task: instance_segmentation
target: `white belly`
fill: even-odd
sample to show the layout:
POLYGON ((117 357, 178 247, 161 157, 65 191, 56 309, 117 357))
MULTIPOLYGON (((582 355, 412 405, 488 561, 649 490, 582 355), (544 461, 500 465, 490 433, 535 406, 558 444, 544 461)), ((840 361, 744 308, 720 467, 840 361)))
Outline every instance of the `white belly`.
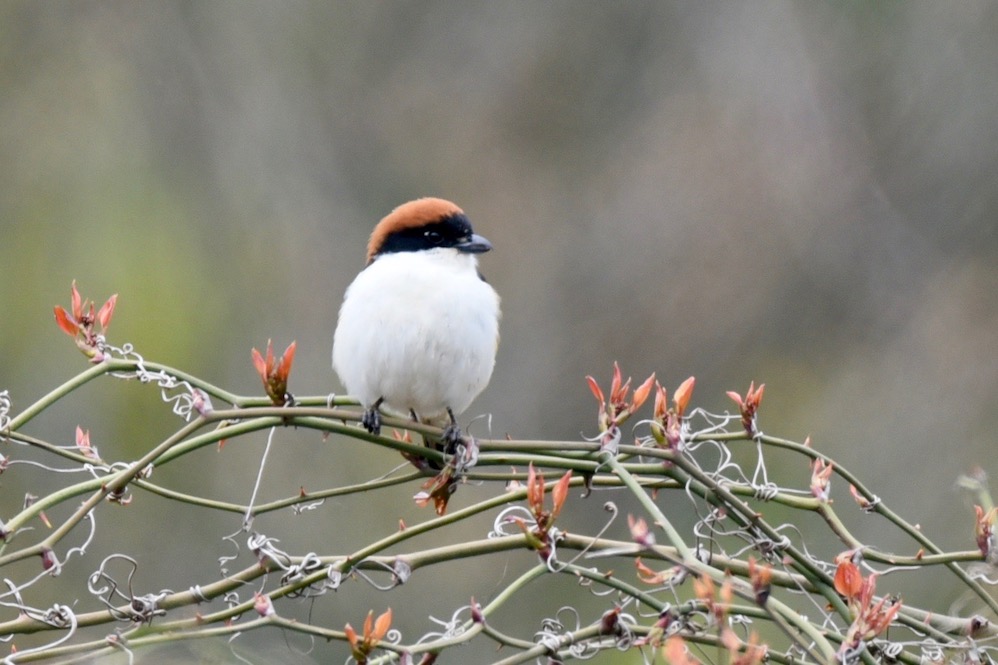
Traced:
POLYGON ((424 421, 441 421, 449 406, 456 414, 464 412, 489 381, 493 369, 498 338, 499 298, 493 289, 476 274, 473 256, 423 253, 390 254, 379 258, 356 278, 347 291, 334 339, 333 365, 349 393, 369 407, 383 397, 385 407, 403 416, 412 410, 424 421))

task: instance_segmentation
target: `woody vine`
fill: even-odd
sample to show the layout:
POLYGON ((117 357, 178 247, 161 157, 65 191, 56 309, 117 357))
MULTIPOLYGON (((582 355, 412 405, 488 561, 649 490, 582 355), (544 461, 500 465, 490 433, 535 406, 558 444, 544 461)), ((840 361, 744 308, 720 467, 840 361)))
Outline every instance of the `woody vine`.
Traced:
POLYGON ((385 436, 370 435, 360 426, 362 411, 350 396, 300 396, 288 391, 297 344, 276 355, 271 344, 250 356, 263 385, 263 396, 235 395, 190 373, 147 360, 128 344, 116 346, 107 336, 118 302, 114 295, 100 307, 81 296, 74 282, 69 308, 55 307, 55 320, 90 362, 83 370, 19 412, 14 407, 15 386, 0 393, 1 471, 15 475, 28 466, 60 474, 57 489, 24 498, 0 494, 0 636, 8 645, 0 663, 70 663, 111 655, 129 663, 160 644, 210 638, 222 639, 237 661, 256 662, 241 646, 245 635, 268 628, 307 639, 325 660, 363 664, 455 662, 464 646, 487 644, 495 663, 564 663, 622 653, 620 663, 959 663, 995 661, 998 605, 989 590, 996 577, 995 518, 983 480, 975 484, 979 506, 967 517, 967 549, 948 552, 878 497, 864 480, 811 445, 765 434, 759 425, 764 385, 730 393, 733 412, 714 415, 694 406, 692 376, 670 393, 653 374, 635 388, 615 365, 608 383, 585 377, 596 402, 594 436, 573 441, 487 440, 467 437, 452 451, 431 445, 443 432, 405 419, 383 418, 385 436), (183 590, 142 590, 131 577, 155 551, 119 552, 98 560, 91 552, 96 541, 113 538, 113 511, 144 511, 150 494, 185 508, 233 513, 237 532, 218 535, 219 546, 232 549, 215 570, 192 570, 183 590), (80 424, 70 446, 30 435, 31 425, 69 395, 84 392, 92 381, 137 380, 136 390, 158 390, 179 423, 171 436, 146 444, 137 460, 117 459, 80 424), (343 437, 397 452, 399 465, 381 477, 260 502, 257 492, 273 439, 293 427, 328 441, 343 437), (312 551, 284 551, 276 538, 255 529, 255 518, 266 513, 327 510, 324 499, 368 494, 406 486, 426 517, 417 523, 372 525, 370 542, 352 550, 325 539, 312 551), (267 432, 267 446, 244 503, 229 503, 158 484, 156 468, 183 457, 202 455, 256 432, 267 432), (448 598, 454 612, 447 620, 421 615, 405 584, 429 568, 445 566, 473 571, 478 561, 502 552, 520 565, 499 590, 485 588, 473 598, 448 598), (910 605, 891 589, 894 572, 939 569, 972 600, 966 613, 910 605), (532 630, 518 635, 501 618, 531 586, 554 575, 572 579, 577 598, 553 598, 532 630), (348 607, 352 622, 327 626, 300 608, 339 602, 332 592, 349 585, 366 585, 384 592, 380 607, 348 607), (48 604, 40 603, 72 558, 91 562, 85 593, 48 604), (876 519, 909 542, 904 552, 887 551, 855 537, 849 525, 860 519, 876 519), (418 540, 483 515, 491 517, 491 529, 442 546, 418 540), (816 514, 839 547, 822 552, 792 517, 816 514), (796 456, 798 472, 772 478, 765 460, 774 453, 796 456), (605 515, 599 529, 580 528, 567 509, 605 515), (465 483, 481 483, 491 490, 486 498, 466 499, 465 483), (754 467, 746 472, 731 453, 742 448, 754 453, 754 467), (832 502, 831 488, 841 483, 853 500, 832 502), (695 516, 692 528, 679 526, 679 514, 695 516))

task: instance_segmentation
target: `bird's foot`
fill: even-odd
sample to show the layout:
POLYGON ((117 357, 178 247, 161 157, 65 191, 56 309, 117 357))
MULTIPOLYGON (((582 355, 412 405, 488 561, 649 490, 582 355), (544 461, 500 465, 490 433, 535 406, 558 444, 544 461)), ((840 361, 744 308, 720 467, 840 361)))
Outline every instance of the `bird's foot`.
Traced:
POLYGON ((457 447, 464 442, 464 437, 459 427, 455 424, 450 424, 443 431, 441 439, 444 446, 444 452, 449 455, 453 455, 456 451, 457 447))
POLYGON ((381 426, 381 418, 379 409, 385 398, 379 398, 371 407, 364 412, 361 422, 364 428, 370 433, 376 435, 380 434, 381 426))
POLYGON ((444 453, 448 456, 448 465, 454 468, 456 473, 461 474, 477 464, 479 453, 478 442, 470 435, 463 435, 451 410, 447 409, 451 422, 442 432, 441 441, 443 445, 444 453))
POLYGON ((454 455, 458 447, 464 442, 464 438, 452 410, 448 406, 447 412, 450 419, 450 423, 442 432, 441 440, 444 445, 444 452, 449 455, 454 455))
POLYGON ((380 414, 375 407, 365 411, 362 418, 362 424, 369 433, 377 435, 380 434, 381 424, 380 414))

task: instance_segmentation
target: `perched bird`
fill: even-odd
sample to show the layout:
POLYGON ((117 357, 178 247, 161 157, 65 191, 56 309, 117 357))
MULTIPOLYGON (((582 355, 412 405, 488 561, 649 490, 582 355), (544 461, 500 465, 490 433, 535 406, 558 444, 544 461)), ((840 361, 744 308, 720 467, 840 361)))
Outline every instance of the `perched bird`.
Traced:
POLYGON ((463 413, 491 379, 499 337, 500 297, 477 270, 477 255, 493 249, 488 239, 474 233, 466 214, 456 205, 440 198, 421 198, 399 206, 377 224, 367 246, 367 263, 346 291, 334 337, 332 364, 348 392, 360 400, 365 408, 363 424, 370 433, 380 432, 380 410, 446 428, 442 439, 450 446, 462 440, 455 416, 463 413))

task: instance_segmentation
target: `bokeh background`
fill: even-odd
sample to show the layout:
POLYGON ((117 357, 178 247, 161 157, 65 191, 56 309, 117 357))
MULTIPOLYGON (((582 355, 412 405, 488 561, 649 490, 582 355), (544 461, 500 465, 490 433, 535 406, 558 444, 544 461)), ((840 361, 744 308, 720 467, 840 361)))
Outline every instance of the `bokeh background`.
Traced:
MULTIPOLYGON (((880 495, 947 548, 972 549, 972 512, 954 482, 977 465, 994 474, 998 387, 998 4, 973 0, 958 3, 394 2, 7 2, 0 4, 0 358, 0 383, 20 410, 85 365, 52 320, 51 305, 67 304, 71 279, 92 299, 121 293, 111 339, 239 393, 259 392, 249 348, 299 341, 291 391, 311 395, 340 391, 328 359, 341 293, 362 265, 365 237, 378 219, 404 200, 430 194, 456 200, 496 247, 480 264, 503 298, 502 342, 494 379, 465 417, 477 435, 571 439, 595 433, 595 410, 583 376, 607 379, 614 359, 639 380, 654 370, 670 389, 695 374, 694 403, 715 412, 731 407, 723 391, 744 390, 753 379, 767 384, 761 424, 766 432, 813 443, 870 482, 880 495)), ((89 428, 97 446, 132 459, 178 426, 151 387, 105 382, 75 395, 32 426, 32 433, 69 444, 76 423, 89 428)), ((138 555, 153 541, 158 552, 142 571, 150 587, 185 587, 183 574, 199 564, 209 580, 239 518, 187 511, 168 524, 133 506, 113 518, 131 526, 106 547, 138 555)), ((289 432, 268 468, 266 490, 276 497, 372 476, 396 464, 390 453, 289 432)), ((409 507, 410 487, 399 495, 365 499, 363 520, 346 504, 280 536, 306 551, 342 551, 376 525, 430 516, 409 507)), ((410 596, 337 597, 319 602, 331 625, 361 621, 368 607, 410 609, 410 630, 427 631, 426 613, 445 616, 472 594, 487 598, 497 587, 477 588, 465 570, 410 596)), ((261 449, 258 441, 239 452, 205 453, 161 482, 245 502, 261 449)), ((13 513, 27 491, 45 489, 48 475, 28 471, 3 476, 0 514, 13 513)), ((956 599, 960 590, 914 584, 908 598, 956 599)), ((294 662, 281 635, 243 641, 294 662)), ((781 471, 787 481, 806 485, 808 470, 795 466, 781 471)), ((857 533, 875 540, 884 525, 860 522, 857 533)))

